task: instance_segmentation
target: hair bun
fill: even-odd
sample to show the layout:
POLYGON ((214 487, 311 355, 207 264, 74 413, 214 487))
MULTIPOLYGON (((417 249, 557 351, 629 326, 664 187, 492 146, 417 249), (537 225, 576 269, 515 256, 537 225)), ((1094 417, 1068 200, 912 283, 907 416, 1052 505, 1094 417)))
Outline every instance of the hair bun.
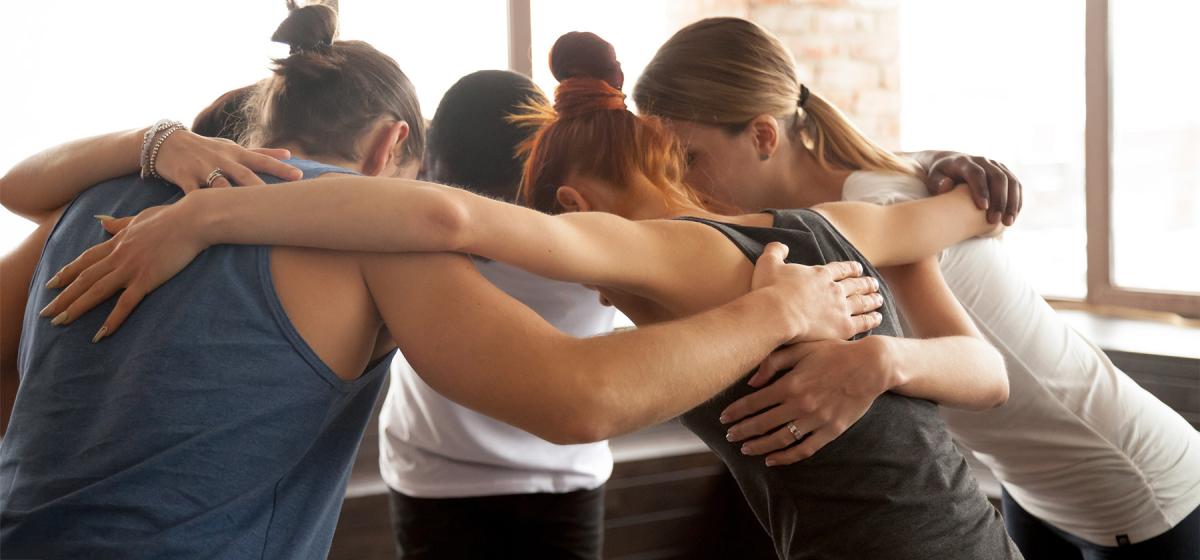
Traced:
POLYGON ((289 15, 279 26, 271 37, 272 41, 289 45, 291 54, 309 51, 315 51, 330 47, 337 33, 338 25, 337 12, 332 8, 322 4, 314 4, 298 8, 294 0, 288 0, 289 15))
POLYGON ((561 36, 555 43, 550 52, 550 66, 553 75, 560 83, 572 78, 590 78, 602 80, 617 90, 622 90, 624 75, 613 46, 596 34, 588 32, 570 32, 561 36))

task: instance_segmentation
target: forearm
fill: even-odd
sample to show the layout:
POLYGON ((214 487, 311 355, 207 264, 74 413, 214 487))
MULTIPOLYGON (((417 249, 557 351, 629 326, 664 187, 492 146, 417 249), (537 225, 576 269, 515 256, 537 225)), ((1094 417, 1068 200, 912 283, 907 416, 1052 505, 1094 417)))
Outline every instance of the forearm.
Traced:
POLYGON ((582 406, 577 409, 577 419, 592 419, 579 426, 585 430, 572 438, 581 442, 605 439, 673 418, 702 403, 742 377, 756 366, 772 351, 789 340, 788 332, 795 328, 781 311, 782 305, 774 301, 777 295, 758 290, 724 306, 683 320, 577 341, 573 349, 563 351, 579 367, 577 381, 591 388, 582 406))
POLYGON ((448 187, 412 180, 376 178, 336 177, 297 182, 284 187, 266 186, 196 191, 178 203, 185 233, 199 237, 205 245, 226 244, 257 244, 310 247, 337 250, 384 252, 430 252, 458 250, 463 244, 461 237, 466 227, 466 214, 459 199, 469 193, 448 187))
POLYGON ((839 202, 823 204, 813 208, 828 219, 877 268, 912 263, 937 254, 941 250, 972 237, 993 233, 1002 226, 987 223, 986 214, 976 208, 966 187, 961 185, 949 193, 929 198, 886 206, 860 202, 839 202))
POLYGON ((907 339, 888 337, 873 337, 882 348, 891 390, 907 396, 931 400, 943 406, 973 410, 984 410, 1004 404, 1008 396, 1008 386, 1004 361, 1001 355, 985 341, 967 336, 950 336, 930 339, 907 339))
POLYGON ((145 129, 112 133, 71 142, 46 150, 28 158, 14 166, 0 181, 0 203, 10 211, 39 223, 43 222, 56 210, 64 206, 82 191, 102 181, 136 172, 139 168, 139 152, 145 129))

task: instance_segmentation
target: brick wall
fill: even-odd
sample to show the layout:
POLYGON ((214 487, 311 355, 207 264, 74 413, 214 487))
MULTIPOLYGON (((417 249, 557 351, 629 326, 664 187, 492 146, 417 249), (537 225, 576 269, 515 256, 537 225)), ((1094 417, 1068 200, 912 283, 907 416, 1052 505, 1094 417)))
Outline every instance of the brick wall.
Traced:
POLYGON ((899 43, 898 0, 673 0, 669 12, 677 28, 704 17, 733 16, 752 20, 776 34, 796 57, 798 76, 812 89, 839 106, 867 135, 889 148, 898 149, 900 136, 899 43))

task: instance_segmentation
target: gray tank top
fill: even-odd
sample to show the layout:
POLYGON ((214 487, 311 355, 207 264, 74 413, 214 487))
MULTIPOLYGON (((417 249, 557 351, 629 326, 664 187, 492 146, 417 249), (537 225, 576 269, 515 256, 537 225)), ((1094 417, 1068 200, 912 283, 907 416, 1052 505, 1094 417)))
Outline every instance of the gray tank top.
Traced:
MULTIPOLYGON (((786 467, 765 467, 762 457, 743 456, 739 445, 725 441, 726 427, 717 420, 722 409, 754 390, 742 380, 680 418, 683 424, 703 439, 729 468, 757 517, 773 540, 780 559, 964 559, 977 560, 1021 558, 1005 531, 1000 515, 979 490, 965 461, 954 446, 933 402, 887 393, 879 397, 865 415, 844 434, 807 460, 786 467)), ((778 241, 790 247, 788 262, 815 266, 835 261, 859 261, 867 274, 879 280, 885 300, 882 324, 869 334, 903 336, 891 294, 874 267, 820 215, 808 210, 772 210, 773 228, 759 228, 685 217, 720 230, 753 262, 768 242, 778 241)))

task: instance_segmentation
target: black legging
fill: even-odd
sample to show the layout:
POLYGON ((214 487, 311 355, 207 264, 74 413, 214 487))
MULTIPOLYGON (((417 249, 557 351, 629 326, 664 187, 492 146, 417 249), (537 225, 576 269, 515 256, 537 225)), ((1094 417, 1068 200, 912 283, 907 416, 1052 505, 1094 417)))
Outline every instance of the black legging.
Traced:
POLYGON ((1004 491, 1002 497, 1002 508, 1006 527, 1011 537, 1027 560, 1200 560, 1200 507, 1195 510, 1173 528, 1162 534, 1141 542, 1120 546, 1109 547, 1097 545, 1074 536, 1048 524, 1024 510, 1004 491))

